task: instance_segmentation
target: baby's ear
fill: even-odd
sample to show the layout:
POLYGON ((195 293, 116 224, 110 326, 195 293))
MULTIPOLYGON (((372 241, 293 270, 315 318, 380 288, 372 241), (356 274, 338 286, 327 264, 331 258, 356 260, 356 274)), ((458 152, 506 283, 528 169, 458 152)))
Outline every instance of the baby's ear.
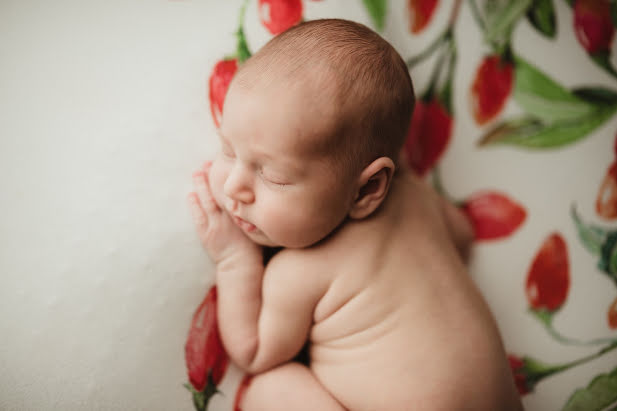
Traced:
POLYGON ((395 168, 394 162, 389 157, 380 157, 374 161, 364 169, 357 180, 359 188, 355 199, 349 212, 349 217, 355 219, 361 219, 366 217, 373 213, 381 204, 387 195, 392 178, 394 174, 395 168))

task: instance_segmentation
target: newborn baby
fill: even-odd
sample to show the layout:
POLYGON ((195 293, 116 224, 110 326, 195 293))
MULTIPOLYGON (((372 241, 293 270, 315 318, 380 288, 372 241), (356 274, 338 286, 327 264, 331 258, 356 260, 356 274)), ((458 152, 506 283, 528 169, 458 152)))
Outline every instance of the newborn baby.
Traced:
POLYGON ((463 259, 471 238, 471 229, 463 216, 397 161, 410 121, 414 100, 412 84, 404 61, 385 40, 361 24, 333 19, 305 22, 272 39, 240 68, 227 93, 220 131, 222 152, 194 176, 195 192, 188 196, 201 241, 216 265, 219 325, 223 343, 234 363, 254 376, 241 403, 242 410, 521 410, 498 330, 485 302, 468 275, 463 259), (292 361, 307 341, 310 360, 309 367, 292 361), (264 266, 263 247, 283 248, 264 266))

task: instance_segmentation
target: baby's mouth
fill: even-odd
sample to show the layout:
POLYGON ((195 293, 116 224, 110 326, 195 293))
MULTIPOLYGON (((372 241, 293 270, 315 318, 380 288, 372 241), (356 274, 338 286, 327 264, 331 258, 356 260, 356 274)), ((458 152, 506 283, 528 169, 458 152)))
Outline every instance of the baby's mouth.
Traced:
POLYGON ((241 218, 236 216, 232 216, 233 221, 242 229, 247 232, 250 233, 256 231, 257 227, 251 223, 241 218))

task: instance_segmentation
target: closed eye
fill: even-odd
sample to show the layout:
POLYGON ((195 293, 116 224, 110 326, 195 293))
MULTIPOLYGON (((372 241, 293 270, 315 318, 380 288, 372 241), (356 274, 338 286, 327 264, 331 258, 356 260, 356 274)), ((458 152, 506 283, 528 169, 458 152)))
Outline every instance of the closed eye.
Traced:
POLYGON ((291 183, 282 180, 282 179, 271 176, 266 175, 260 170, 259 174, 262 179, 268 183, 276 185, 282 187, 287 186, 291 183))

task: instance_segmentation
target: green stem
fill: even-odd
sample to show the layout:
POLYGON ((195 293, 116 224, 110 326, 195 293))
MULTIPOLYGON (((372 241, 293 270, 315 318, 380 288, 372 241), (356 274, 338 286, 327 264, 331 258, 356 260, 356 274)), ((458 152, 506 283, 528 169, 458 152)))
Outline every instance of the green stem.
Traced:
POLYGON ((453 30, 452 29, 456 23, 460 11, 460 7, 462 2, 462 0, 455 0, 455 2, 452 9, 448 24, 449 29, 453 30))
POLYGON ((617 340, 611 344, 590 355, 580 358, 571 362, 567 363, 557 366, 549 368, 543 376, 546 376, 561 372, 579 365, 588 362, 597 358, 617 348, 617 340))
POLYGON ((426 91, 422 96, 422 101, 428 101, 432 100, 436 92, 437 87, 443 68, 445 60, 449 57, 450 47, 447 47, 442 53, 436 63, 435 68, 432 73, 429 85, 426 91))
POLYGON ((444 42, 452 42, 454 26, 458 18, 461 2, 463 0, 456 0, 453 6, 447 27, 431 44, 418 54, 408 59, 406 63, 409 69, 411 69, 417 64, 421 62, 426 58, 433 54, 441 45, 444 42))
POLYGON ((449 29, 447 29, 433 41, 430 45, 417 55, 410 58, 406 61, 407 66, 410 70, 417 64, 421 62, 427 58, 435 52, 447 38, 451 36, 451 33, 449 29))
POLYGON ((468 0, 472 14, 473 17, 475 21, 480 28, 480 30, 484 33, 486 29, 486 23, 485 23, 475 0, 468 0))
POLYGON ((581 346, 612 344, 617 343, 617 338, 600 338, 589 340, 581 340, 564 336, 554 328, 552 318, 553 320, 553 314, 545 310, 530 310, 533 315, 542 323, 548 333, 556 340, 561 343, 566 345, 581 346))
POLYGON ((240 9, 239 16, 238 28, 236 32, 237 42, 236 53, 239 63, 242 63, 250 57, 252 53, 251 52, 246 41, 246 38, 243 27, 246 9, 248 4, 248 0, 244 0, 244 1, 240 9))
POLYGON ((448 112, 452 115, 454 114, 452 102, 452 94, 453 86, 454 70, 456 66, 457 59, 457 55, 456 44, 453 42, 449 42, 449 56, 448 67, 446 75, 446 82, 440 94, 440 99, 444 104, 448 112))

